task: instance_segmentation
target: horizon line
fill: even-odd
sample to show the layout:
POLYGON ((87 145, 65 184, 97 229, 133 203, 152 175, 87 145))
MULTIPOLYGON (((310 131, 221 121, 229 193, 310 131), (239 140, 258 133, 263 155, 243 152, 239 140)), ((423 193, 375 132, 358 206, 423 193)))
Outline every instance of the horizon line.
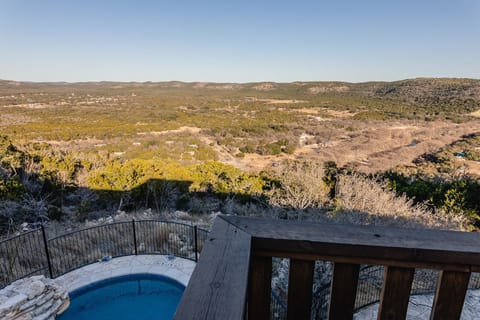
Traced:
POLYGON ((27 83, 34 84, 69 84, 102 83, 126 83, 124 84, 133 83, 143 84, 152 83, 173 83, 177 82, 188 84, 202 83, 221 84, 244 84, 267 83, 285 84, 298 83, 310 83, 333 82, 354 84, 382 82, 385 83, 397 82, 413 80, 424 80, 428 79, 447 80, 449 79, 454 80, 476 80, 480 81, 480 78, 460 77, 435 77, 419 76, 421 77, 404 78, 393 80, 377 80, 355 81, 333 80, 305 80, 283 81, 272 81, 268 80, 260 81, 238 82, 232 81, 203 81, 165 80, 144 80, 140 81, 136 80, 127 81, 123 80, 97 80, 75 81, 65 81, 61 80, 55 81, 40 81, 4 79, 0 79, 1 82, 27 83))

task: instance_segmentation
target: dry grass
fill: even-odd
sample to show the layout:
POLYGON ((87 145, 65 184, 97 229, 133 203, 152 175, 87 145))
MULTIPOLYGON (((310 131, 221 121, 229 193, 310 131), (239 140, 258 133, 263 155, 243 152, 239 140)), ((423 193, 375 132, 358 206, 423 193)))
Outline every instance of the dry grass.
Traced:
POLYGON ((480 117, 480 110, 476 110, 478 111, 475 111, 469 114, 470 115, 476 117, 480 117))
POLYGON ((273 189, 269 200, 269 204, 274 207, 280 207, 293 208, 301 210, 308 208, 322 207, 329 202, 329 191, 323 181, 324 175, 324 170, 323 165, 313 162, 306 163, 293 162, 282 165, 274 169, 274 176, 278 178, 280 186, 273 189))
POLYGON ((339 167, 346 166, 355 170, 367 173, 373 173, 394 168, 401 165, 408 165, 421 154, 433 152, 459 139, 464 135, 476 132, 480 126, 480 120, 472 121, 459 124, 441 121, 426 122, 414 120, 362 121, 351 120, 342 115, 332 115, 328 124, 317 122, 305 127, 305 131, 295 136, 299 139, 303 135, 312 136, 307 143, 301 141, 293 154, 267 155, 260 155, 255 153, 247 154, 242 159, 224 155, 229 151, 215 149, 221 161, 252 172, 258 172, 284 160, 313 161, 318 162, 335 161, 339 167), (417 143, 412 145, 413 140, 417 143))
POLYGON ((336 187, 336 204, 338 208, 335 219, 344 222, 359 224, 388 225, 393 225, 405 227, 420 227, 446 229, 461 230, 466 226, 466 222, 464 218, 440 213, 435 213, 428 209, 425 205, 419 204, 414 204, 412 199, 408 199, 405 195, 400 197, 396 196, 395 192, 389 189, 387 183, 378 179, 374 180, 370 179, 358 174, 350 175, 339 175, 336 187))

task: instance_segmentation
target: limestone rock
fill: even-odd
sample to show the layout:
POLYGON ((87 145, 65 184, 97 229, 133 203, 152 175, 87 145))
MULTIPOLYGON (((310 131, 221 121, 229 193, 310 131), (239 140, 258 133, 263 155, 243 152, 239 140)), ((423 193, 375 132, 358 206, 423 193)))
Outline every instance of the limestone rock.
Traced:
POLYGON ((29 300, 31 300, 36 297, 40 295, 44 291, 46 286, 45 285, 42 281, 38 280, 34 280, 24 287, 24 290, 21 292, 27 295, 29 300))
POLYGON ((59 312, 63 312, 69 304, 69 300, 68 293, 60 286, 50 279, 40 276, 35 276, 18 280, 8 286, 0 291, 0 319, 5 320, 40 320, 53 319, 59 312))

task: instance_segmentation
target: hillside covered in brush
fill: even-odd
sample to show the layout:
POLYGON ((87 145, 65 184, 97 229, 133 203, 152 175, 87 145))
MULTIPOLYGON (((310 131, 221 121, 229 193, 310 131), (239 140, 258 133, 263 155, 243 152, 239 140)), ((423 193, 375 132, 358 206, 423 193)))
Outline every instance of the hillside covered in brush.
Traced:
POLYGON ((247 83, 185 83, 181 82, 143 83, 102 82, 96 83, 36 83, 0 81, 0 145, 0 208, 2 224, 14 229, 23 222, 62 220, 82 221, 121 211, 152 209, 159 213, 180 210, 193 214, 208 214, 219 211, 237 214, 255 213, 300 219, 311 217, 366 223, 380 219, 385 223, 394 217, 426 222, 431 226, 449 225, 458 218, 462 229, 479 228, 479 185, 480 79, 430 79, 426 78, 390 82, 347 83, 341 82, 247 83), (371 196, 385 193, 376 203, 371 196), (376 191, 370 194, 361 193, 362 189, 376 191))

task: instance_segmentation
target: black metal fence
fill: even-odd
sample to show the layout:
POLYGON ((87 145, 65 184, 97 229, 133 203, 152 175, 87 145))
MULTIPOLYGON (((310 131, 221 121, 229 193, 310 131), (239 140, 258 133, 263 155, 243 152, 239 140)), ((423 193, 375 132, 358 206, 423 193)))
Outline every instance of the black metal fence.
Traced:
MULTIPOLYGON (((115 257, 131 255, 153 254, 172 255, 191 260, 196 262, 208 235, 208 231, 193 225, 170 221, 152 220, 133 220, 96 226, 71 232, 48 239, 44 228, 33 230, 0 242, 0 289, 14 281, 28 276, 41 274, 54 278, 81 267, 96 262, 106 256, 115 257)), ((355 309, 359 309, 379 301, 383 282, 383 266, 361 266, 358 283, 355 309)), ((438 275, 436 271, 419 269, 415 273, 411 295, 422 294, 430 294, 434 292, 438 275)), ((312 304, 318 308, 313 313, 322 319, 326 314, 328 306, 324 302, 329 302, 330 286, 326 284, 318 288, 314 293, 314 298, 318 303, 312 304)), ((271 307, 272 319, 286 319, 286 303, 272 290, 271 307)), ((474 289, 480 289, 480 274, 472 272, 469 288, 474 289)))
POLYGON ((54 278, 81 267, 98 261, 104 257, 117 257, 129 255, 154 254, 172 255, 196 261, 207 237, 208 231, 193 225, 169 221, 149 220, 117 222, 74 231, 48 239, 44 228, 33 230, 0 242, 0 289, 14 281, 32 275, 42 274, 54 278))
POLYGON ((44 274, 48 270, 46 254, 42 230, 38 229, 27 232, 4 241, 0 242, 0 287, 2 288, 16 279, 33 275, 44 274))

